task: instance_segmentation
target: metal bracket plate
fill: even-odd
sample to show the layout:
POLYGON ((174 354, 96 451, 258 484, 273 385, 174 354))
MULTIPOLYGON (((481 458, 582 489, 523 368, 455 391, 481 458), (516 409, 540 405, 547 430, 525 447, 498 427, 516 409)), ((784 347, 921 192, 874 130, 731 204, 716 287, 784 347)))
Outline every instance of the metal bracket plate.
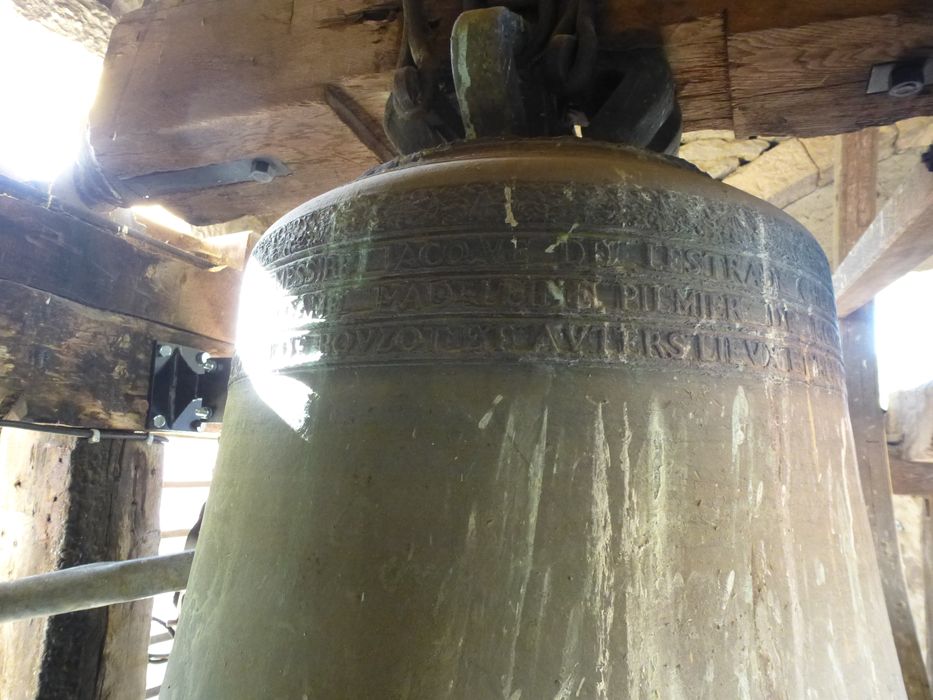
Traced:
POLYGON ((199 432, 207 422, 222 422, 231 367, 231 358, 217 358, 195 348, 167 343, 156 342, 154 346, 150 381, 148 427, 152 429, 193 432, 199 432))

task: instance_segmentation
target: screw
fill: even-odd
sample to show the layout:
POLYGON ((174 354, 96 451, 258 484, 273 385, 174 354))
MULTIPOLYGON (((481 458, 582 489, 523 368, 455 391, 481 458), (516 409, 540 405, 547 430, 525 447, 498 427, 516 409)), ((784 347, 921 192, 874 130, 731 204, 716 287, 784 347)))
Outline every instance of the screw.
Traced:
POLYGON ((208 361, 211 357, 210 353, 203 351, 197 354, 196 357, 197 362, 203 365, 208 361))
POLYGON ((170 345, 165 344, 159 346, 158 352, 159 356, 165 358, 169 357, 174 353, 174 348, 170 345))
POLYGON ((271 164, 267 161, 263 159, 254 159, 251 166, 250 178, 256 182, 266 184, 270 182, 274 179, 274 175, 271 169, 271 164))
POLYGON ((215 360, 211 359, 207 359, 203 364, 203 368, 206 373, 209 373, 213 371, 217 368, 217 364, 215 360))
POLYGON ((156 414, 152 420, 153 426, 160 429, 165 427, 167 424, 166 417, 160 414, 156 414))
POLYGON ((203 421, 207 420, 212 416, 213 412, 211 408, 207 407, 202 407, 195 409, 194 413, 197 418, 203 421))

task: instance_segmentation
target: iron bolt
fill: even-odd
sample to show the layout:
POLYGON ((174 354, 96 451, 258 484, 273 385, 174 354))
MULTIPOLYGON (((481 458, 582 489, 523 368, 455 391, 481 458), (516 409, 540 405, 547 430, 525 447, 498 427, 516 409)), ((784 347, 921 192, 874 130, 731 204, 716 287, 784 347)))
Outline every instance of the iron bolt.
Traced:
POLYGON ((169 357, 173 354, 174 350, 171 345, 164 344, 159 346, 158 352, 159 356, 165 358, 169 357))
POLYGON ((196 409, 195 409, 194 413, 197 418, 203 421, 208 420, 212 415, 212 409, 208 407, 201 407, 196 409))
POLYGON ((197 362, 203 365, 211 358, 211 355, 207 352, 202 351, 197 354, 196 357, 197 362))
POLYGON ((888 94, 894 97, 909 97, 919 93, 925 88, 924 69, 924 62, 912 61, 900 63, 894 66, 891 72, 890 83, 888 94))
POLYGON ((160 429, 165 427, 167 424, 166 417, 160 414, 156 414, 152 420, 153 426, 160 429))
POLYGON ((203 368, 206 373, 209 373, 213 371, 217 368, 217 364, 215 360, 211 359, 207 359, 203 364, 203 368))

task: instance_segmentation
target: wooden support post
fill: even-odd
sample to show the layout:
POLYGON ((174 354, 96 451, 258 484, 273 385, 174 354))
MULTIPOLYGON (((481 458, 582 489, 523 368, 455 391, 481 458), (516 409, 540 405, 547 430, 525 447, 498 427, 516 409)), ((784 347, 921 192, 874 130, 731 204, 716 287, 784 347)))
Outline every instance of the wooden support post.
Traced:
MULTIPOLYGON (((845 246, 846 256, 837 258, 840 263, 833 276, 839 316, 843 317, 868 302, 880 291, 933 256, 933 173, 918 159, 916 166, 910 171, 904 183, 885 204, 875 217, 865 222, 861 229, 865 233, 845 246)), ((861 226, 864 220, 861 212, 852 212, 861 226)), ((855 167, 866 167, 864 162, 855 167)))
MULTIPOLYGON (((160 499, 162 446, 108 439, 96 445, 74 438, 8 429, 0 430, 0 552, 3 556, 0 577, 9 579, 92 562, 145 557, 157 553, 159 537, 158 508, 160 499)), ((145 687, 151 601, 144 600, 122 605, 0 625, 0 698, 72 697, 85 699, 142 697, 145 687)))
MULTIPOLYGON (((933 698, 910 608, 897 539, 893 508, 891 480, 883 418, 879 402, 877 368, 874 341, 874 303, 869 303, 840 322, 849 406, 863 494, 868 514, 889 617, 908 696, 912 700, 927 700, 933 698)), ((840 136, 835 179, 838 248, 843 256, 873 218, 876 198, 876 137, 872 134, 848 134, 840 136)))
POLYGON ((930 653, 930 649, 933 645, 933 496, 924 499, 924 506, 922 516, 923 527, 922 538, 923 573, 925 618, 923 622, 926 630, 927 649, 926 666, 928 678, 933 678, 933 654, 930 653))

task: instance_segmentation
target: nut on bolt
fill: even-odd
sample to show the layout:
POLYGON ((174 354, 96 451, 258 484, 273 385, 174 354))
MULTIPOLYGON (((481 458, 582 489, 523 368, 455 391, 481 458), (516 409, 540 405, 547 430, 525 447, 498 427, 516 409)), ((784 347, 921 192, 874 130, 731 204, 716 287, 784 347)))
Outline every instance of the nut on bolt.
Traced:
POLYGON ((208 407, 202 407, 195 409, 194 414, 198 419, 202 421, 206 421, 210 419, 213 414, 212 409, 208 407))
POLYGON ((251 166, 250 178, 254 181, 259 183, 266 184, 270 182, 274 179, 274 175, 272 171, 271 164, 267 161, 263 159, 254 159, 251 166))

